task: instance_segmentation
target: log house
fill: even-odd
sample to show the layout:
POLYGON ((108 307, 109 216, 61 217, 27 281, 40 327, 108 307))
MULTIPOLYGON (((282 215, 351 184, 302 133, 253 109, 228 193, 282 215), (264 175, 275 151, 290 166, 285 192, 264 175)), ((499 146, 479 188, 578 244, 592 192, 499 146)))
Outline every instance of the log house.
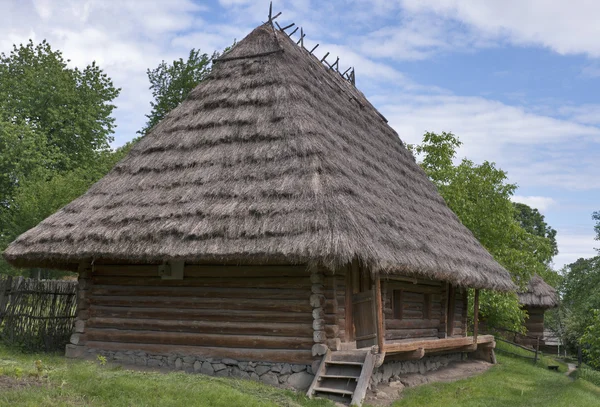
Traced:
POLYGON ((206 365, 207 372, 226 371, 254 376, 227 361, 294 364, 296 370, 327 375, 325 364, 358 363, 357 384, 351 389, 313 385, 311 395, 337 391, 344 395, 366 390, 371 372, 363 372, 390 360, 417 360, 431 354, 493 348, 493 338, 483 335, 467 336, 468 289, 514 290, 509 273, 498 264, 451 211, 395 131, 352 83, 267 21, 215 62, 212 73, 190 93, 187 99, 133 146, 129 154, 82 196, 16 239, 2 255, 16 267, 47 267, 78 271, 80 286, 78 319, 66 355, 83 358, 90 352, 112 352, 135 361, 138 353, 163 356, 142 363, 192 364, 205 372, 205 360, 222 359, 223 363, 206 365), (339 362, 339 357, 358 358, 358 362, 339 362), (174 362, 169 355, 184 355, 174 362))

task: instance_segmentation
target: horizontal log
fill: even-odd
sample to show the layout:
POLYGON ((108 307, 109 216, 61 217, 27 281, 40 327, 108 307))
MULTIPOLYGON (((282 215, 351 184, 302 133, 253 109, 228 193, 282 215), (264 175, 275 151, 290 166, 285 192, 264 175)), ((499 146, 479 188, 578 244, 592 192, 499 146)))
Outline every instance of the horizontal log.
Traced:
POLYGON ((426 329, 437 328, 441 325, 439 320, 431 319, 432 320, 418 319, 413 319, 409 320, 401 319, 403 320, 391 319, 386 319, 385 324, 386 330, 403 329, 426 329))
POLYGON ((213 278, 185 278, 181 280, 164 280, 160 278, 148 277, 94 276, 93 281, 94 285, 144 286, 181 287, 210 287, 233 288, 259 288, 306 289, 310 290, 312 284, 308 278, 274 277, 273 278, 265 277, 249 279, 241 279, 217 277, 213 278))
POLYGON ((87 321, 86 328, 102 328, 128 330, 140 330, 166 332, 177 332, 200 333, 250 335, 281 336, 302 337, 311 338, 313 330, 311 325, 307 323, 278 323, 266 322, 258 324, 253 322, 233 322, 211 321, 181 320, 165 320, 143 319, 119 318, 108 318, 94 317, 87 321))
POLYGON ((402 282, 390 281, 388 287, 388 292, 391 292, 393 290, 402 290, 408 292, 414 293, 431 294, 441 294, 441 287, 437 286, 423 285, 407 283, 402 282))
POLYGON ((305 299, 308 301, 310 294, 310 289, 290 289, 268 288, 230 288, 208 287, 162 287, 132 286, 97 285, 92 287, 91 294, 95 296, 105 296, 124 295, 133 297, 136 296, 164 296, 175 295, 179 297, 220 298, 274 299, 305 299))
POLYGON ((438 329, 398 329, 396 330, 386 330, 385 335, 386 340, 403 339, 414 338, 418 338, 438 336, 438 329))
POLYGON ((205 347, 191 346, 182 346, 151 344, 127 343, 95 341, 87 341, 86 348, 96 349, 110 351, 143 351, 153 355, 163 355, 178 354, 184 356, 211 357, 218 358, 231 358, 240 361, 254 361, 277 362, 301 364, 311 364, 314 359, 310 350, 265 350, 242 348, 205 347))
MULTIPOLYGON (((95 305, 90 308, 90 317, 136 318, 138 319, 187 320, 214 321, 232 322, 243 321, 260 323, 265 322, 282 322, 299 323, 306 322, 312 324, 313 318, 311 313, 296 313, 267 311, 229 310, 207 309, 185 309, 163 308, 146 308, 101 306, 95 305)), ((330 323, 334 318, 329 319, 325 316, 326 323, 330 323)))
POLYGON ((404 283, 412 285, 424 285, 428 286, 441 287, 446 284, 440 281, 434 280, 417 279, 408 277, 401 276, 387 275, 382 275, 382 279, 386 284, 391 285, 397 283, 404 283))
MULTIPOLYGON (((402 314, 402 319, 423 319, 423 312, 421 311, 408 310, 404 310, 402 314)), ((384 311, 385 319, 393 319, 393 311, 390 309, 385 309, 384 311)))
POLYGON ((311 349, 313 344, 312 338, 283 337, 244 335, 234 335, 204 334, 179 332, 136 331, 113 329, 108 329, 88 328, 85 333, 81 336, 83 341, 121 342, 134 343, 197 346, 222 347, 266 349, 311 349))
MULTIPOLYGON (((452 338, 432 340, 411 341, 384 345, 384 352, 389 353, 408 352, 417 350, 422 347, 426 351, 429 349, 442 349, 463 347, 473 343, 473 337, 461 337, 457 338, 452 338)), ((481 335, 477 337, 477 344, 490 343, 494 341, 494 337, 491 335, 481 335)))
MULTIPOLYGON (((94 305, 103 306, 136 307, 173 308, 200 309, 210 308, 226 310, 253 310, 260 311, 277 310, 282 312, 303 313, 311 313, 313 308, 307 299, 301 300, 284 300, 280 299, 276 301, 261 299, 237 299, 233 301, 228 298, 187 298, 155 296, 142 297, 116 296, 94 296, 91 300, 94 305)), ((334 308, 332 302, 328 301, 323 308, 326 313, 332 313, 334 308)))
MULTIPOLYGON (((309 275, 306 266, 241 266, 219 265, 185 265, 184 270, 184 277, 212 277, 217 276, 234 278, 243 277, 259 277, 298 276, 308 277, 309 275)), ((94 275, 101 276, 120 276, 145 277, 158 276, 158 265, 96 265, 94 269, 94 275)))

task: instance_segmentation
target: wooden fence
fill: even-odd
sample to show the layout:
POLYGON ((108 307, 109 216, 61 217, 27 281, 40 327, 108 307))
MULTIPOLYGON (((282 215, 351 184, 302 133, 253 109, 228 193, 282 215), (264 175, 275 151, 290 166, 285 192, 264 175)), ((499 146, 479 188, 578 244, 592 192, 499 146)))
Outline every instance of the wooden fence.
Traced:
POLYGON ((0 338, 4 343, 21 347, 27 350, 38 351, 53 351, 63 349, 69 340, 76 314, 77 306, 77 281, 72 281, 27 279, 20 277, 0 276, 0 338))

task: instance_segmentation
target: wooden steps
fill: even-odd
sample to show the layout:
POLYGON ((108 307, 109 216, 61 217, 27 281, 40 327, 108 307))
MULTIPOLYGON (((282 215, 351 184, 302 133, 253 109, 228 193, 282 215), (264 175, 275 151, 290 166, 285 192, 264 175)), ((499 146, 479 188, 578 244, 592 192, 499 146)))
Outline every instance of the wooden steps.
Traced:
POLYGON ((365 396, 368 385, 372 374, 375 361, 374 355, 369 350, 356 350, 350 351, 333 352, 329 351, 325 354, 313 381, 307 393, 308 397, 320 396, 329 398, 336 401, 340 401, 355 406, 360 406, 365 396))

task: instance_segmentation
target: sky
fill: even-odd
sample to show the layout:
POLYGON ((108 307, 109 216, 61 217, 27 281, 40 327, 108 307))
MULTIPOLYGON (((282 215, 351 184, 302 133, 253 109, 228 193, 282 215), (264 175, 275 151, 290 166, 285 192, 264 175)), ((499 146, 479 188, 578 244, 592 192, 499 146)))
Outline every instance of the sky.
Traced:
MULTIPOLYGON (((282 26, 293 23, 304 28, 306 47, 320 44, 315 53, 320 57, 329 51, 331 63, 339 56, 341 68, 355 67, 357 87, 370 99, 406 143, 418 143, 425 132, 453 131, 463 142, 458 158, 467 157, 475 162, 494 161, 519 187, 513 199, 539 209, 550 226, 557 230, 559 253, 553 263, 557 269, 582 257, 592 257, 600 243, 594 240, 592 212, 600 209, 600 27, 600 2, 582 0, 558 1, 536 0, 366 0, 346 1, 276 0, 272 10, 283 13, 277 20, 282 26)), ((244 38, 252 29, 268 19, 269 0, 229 0, 211 1, 171 0, 0 0, 0 52, 9 52, 14 44, 47 39, 53 48, 61 50, 71 66, 83 67, 95 60, 122 90, 114 114, 117 125, 113 147, 118 147, 133 138, 144 125, 151 98, 146 70, 187 55, 193 47, 209 54, 244 38)))

